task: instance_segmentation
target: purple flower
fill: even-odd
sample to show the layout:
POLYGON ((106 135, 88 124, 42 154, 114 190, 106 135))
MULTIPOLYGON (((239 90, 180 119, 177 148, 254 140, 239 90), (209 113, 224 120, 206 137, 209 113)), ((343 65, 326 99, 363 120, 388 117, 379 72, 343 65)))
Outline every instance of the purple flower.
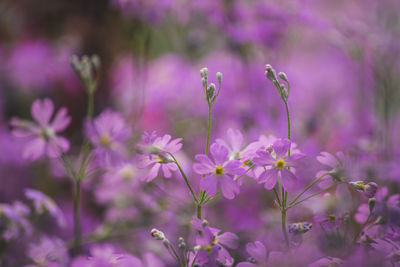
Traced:
POLYGON ((54 110, 54 106, 52 100, 45 98, 47 99, 34 101, 31 107, 31 114, 35 121, 33 122, 22 120, 15 118, 11 119, 11 124, 14 128, 13 131, 13 135, 17 137, 26 138, 29 140, 23 152, 23 157, 29 159, 35 160, 44 155, 46 155, 51 158, 55 158, 59 157, 61 153, 68 151, 70 146, 69 141, 65 138, 57 135, 57 133, 65 130, 70 123, 71 119, 67 114, 67 109, 63 107, 56 113, 52 121, 51 120, 54 110))
POLYGON ((178 169, 173 160, 170 154, 176 153, 180 150, 182 146, 181 142, 181 138, 171 140, 171 136, 167 134, 162 137, 157 136, 155 132, 149 133, 145 132, 142 137, 142 141, 138 144, 138 148, 145 154, 138 155, 138 168, 144 168, 149 166, 151 167, 147 174, 141 179, 145 181, 149 182, 153 180, 158 174, 161 167, 165 178, 171 178, 171 172, 177 171, 178 169))
POLYGON ((91 257, 78 257, 72 262, 71 266, 74 267, 108 267, 112 266, 125 267, 136 267, 143 266, 141 260, 133 256, 128 254, 116 253, 115 248, 110 245, 100 245, 102 246, 96 245, 98 246, 94 246, 90 249, 91 257))
POLYGON ((40 242, 36 242, 29 245, 27 255, 33 260, 35 264, 29 265, 25 265, 28 266, 66 266, 69 259, 68 254, 66 247, 63 241, 57 238, 50 238, 45 236, 40 239, 40 242))
POLYGON ((195 155, 195 159, 200 163, 195 163, 193 167, 196 173, 206 175, 204 179, 201 179, 200 188, 207 191, 210 196, 216 195, 217 187, 221 188, 223 196, 228 199, 232 199, 240 192, 240 188, 238 182, 234 180, 234 177, 240 175, 245 175, 245 170, 241 166, 241 162, 237 160, 229 160, 229 152, 226 147, 217 143, 211 144, 210 150, 211 156, 207 156, 202 154, 195 155))
POLYGON ((195 229, 199 231, 196 241, 197 246, 195 247, 195 251, 197 251, 196 264, 203 265, 207 263, 207 266, 218 266, 217 261, 222 264, 229 266, 233 264, 233 259, 228 252, 225 247, 231 248, 233 249, 237 247, 238 236, 234 234, 229 232, 224 233, 219 235, 220 229, 214 228, 209 226, 206 220, 201 221, 200 219, 194 218, 191 223, 195 229))
POLYGON ((248 243, 246 246, 246 250, 250 256, 250 257, 247 262, 242 262, 237 265, 237 267, 249 267, 262 266, 266 266, 267 264, 267 254, 265 246, 259 241, 255 241, 254 243, 248 243))
POLYGON ((119 160, 124 154, 126 150, 126 142, 130 136, 131 130, 120 113, 111 110, 107 110, 102 112, 99 116, 92 120, 89 120, 86 124, 86 129, 88 138, 95 148, 93 152, 100 163, 111 164, 119 160))
POLYGON ((28 235, 30 235, 32 231, 32 226, 28 219, 30 212, 29 208, 20 202, 16 201, 12 205, 6 204, 0 204, 0 216, 1 228, 0 233, 3 238, 8 241, 9 240, 19 237, 21 233, 25 233, 28 235))
POLYGON ((283 187, 289 192, 294 190, 296 186, 297 182, 297 177, 293 172, 293 168, 297 166, 298 161, 304 157, 304 154, 300 153, 295 153, 288 157, 287 154, 289 149, 291 145, 291 141, 287 139, 278 139, 273 143, 271 147, 271 151, 259 150, 256 157, 253 160, 256 165, 261 166, 266 168, 260 175, 258 178, 259 183, 264 183, 265 189, 270 190, 275 187, 279 175, 280 181, 283 187))
POLYGON ((56 219, 57 223, 60 227, 62 227, 66 226, 66 222, 63 214, 61 210, 53 200, 41 192, 36 190, 30 189, 25 189, 25 195, 29 200, 33 201, 33 205, 34 209, 39 215, 43 214, 47 212, 53 217, 56 219))

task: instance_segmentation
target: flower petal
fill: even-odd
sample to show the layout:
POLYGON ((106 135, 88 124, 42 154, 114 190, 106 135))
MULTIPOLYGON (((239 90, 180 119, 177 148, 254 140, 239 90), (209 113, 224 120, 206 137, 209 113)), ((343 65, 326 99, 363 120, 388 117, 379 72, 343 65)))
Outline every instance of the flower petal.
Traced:
POLYGON ((54 118, 51 124, 51 126, 54 130, 55 132, 59 132, 65 130, 70 123, 72 118, 67 115, 67 109, 64 107, 63 107, 59 109, 54 118))
POLYGON ((236 196, 234 195, 237 194, 240 192, 240 188, 237 182, 235 181, 231 178, 227 176, 223 176, 218 179, 220 179, 220 183, 223 196, 228 199, 232 199, 236 196))
POLYGON ((212 196, 216 194, 217 188, 217 178, 213 176, 208 176, 203 179, 201 179, 200 184, 200 189, 203 190, 207 191, 210 196, 212 196))
POLYGON ((211 145, 210 150, 212 156, 216 164, 220 164, 224 163, 227 159, 229 152, 227 148, 226 147, 216 143, 215 143, 211 145))
POLYGON ((261 173, 259 177, 258 178, 258 182, 260 183, 264 183, 264 188, 268 190, 271 190, 276 185, 278 174, 278 170, 274 168, 270 169, 268 169, 261 173))
POLYGON ((26 146, 23 152, 23 158, 36 160, 37 159, 42 156, 45 152, 46 143, 44 139, 40 138, 36 138, 32 140, 31 140, 26 146))
POLYGON ((217 237, 218 239, 218 243, 222 244, 223 245, 228 247, 229 248, 236 249, 238 246, 238 237, 236 234, 229 232, 225 232, 217 237))
POLYGON ((49 122, 54 110, 54 106, 52 101, 47 98, 43 100, 39 100, 39 99, 34 101, 31 107, 31 112, 32 116, 35 120, 37 122, 42 126, 47 126, 49 122))
POLYGON ((291 145, 291 141, 287 139, 278 139, 272 144, 272 148, 276 154, 277 156, 277 158, 283 158, 287 153, 291 145))
POLYGON ((291 192, 296 188, 297 182, 297 177, 290 171, 286 169, 285 169, 281 171, 281 180, 282 186, 287 190, 285 191, 291 192))

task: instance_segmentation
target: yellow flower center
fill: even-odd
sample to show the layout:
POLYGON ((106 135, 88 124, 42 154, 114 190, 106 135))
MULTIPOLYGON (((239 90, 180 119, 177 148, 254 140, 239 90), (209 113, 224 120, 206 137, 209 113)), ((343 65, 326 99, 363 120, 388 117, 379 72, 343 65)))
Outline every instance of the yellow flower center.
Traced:
POLYGON ((224 168, 222 168, 219 164, 215 169, 215 174, 218 176, 222 175, 224 172, 224 168))
POLYGON ((284 160, 280 159, 278 159, 275 163, 275 167, 278 169, 282 169, 284 168, 286 164, 284 160))
POLYGON ((157 156, 157 159, 158 163, 162 163, 163 161, 163 159, 159 156, 157 156))
POLYGON ((329 214, 328 216, 328 220, 332 222, 336 221, 336 217, 335 214, 329 214))
POLYGON ((105 135, 101 135, 99 140, 101 145, 105 147, 108 147, 109 146, 111 142, 111 138, 106 134, 105 135))

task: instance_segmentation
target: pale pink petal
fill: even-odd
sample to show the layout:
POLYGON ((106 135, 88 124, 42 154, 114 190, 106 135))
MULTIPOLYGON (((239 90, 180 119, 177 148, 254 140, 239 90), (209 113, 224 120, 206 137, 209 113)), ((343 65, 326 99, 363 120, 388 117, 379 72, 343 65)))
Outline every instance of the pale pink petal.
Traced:
POLYGON ((37 159, 42 156, 45 152, 46 142, 44 139, 40 138, 36 138, 32 140, 26 145, 26 146, 23 152, 23 158, 32 159, 34 160, 37 159))
POLYGON ((216 194, 217 188, 217 178, 213 176, 209 176, 202 179, 201 178, 200 185, 201 190, 206 190, 210 196, 214 196, 216 194))
POLYGON ((216 143, 215 143, 211 145, 210 150, 212 156, 215 161, 215 163, 220 164, 221 164, 227 160, 229 152, 227 148, 216 143))
POLYGON ((31 112, 32 116, 35 120, 37 122, 42 126, 47 126, 49 122, 54 110, 54 106, 52 101, 47 98, 43 100, 35 100, 32 105, 31 108, 31 112))
POLYGON ((273 143, 272 147, 277 156, 277 158, 283 158, 287 153, 291 145, 291 141, 287 139, 278 139, 273 143))
POLYGON ((223 196, 228 199, 232 199, 236 196, 234 195, 237 194, 240 192, 240 188, 237 182, 235 181, 231 178, 227 176, 223 176, 219 178, 222 192, 223 196))
POLYGON ((65 130, 70 123, 72 118, 67 115, 67 109, 64 107, 63 107, 59 109, 54 118, 51 124, 51 126, 54 130, 55 132, 59 132, 65 130))
POLYGON ((281 182, 286 191, 291 192, 296 188, 297 182, 297 177, 290 171, 286 169, 285 169, 281 171, 281 182))
POLYGON ((268 169, 261 173, 261 174, 258 178, 258 182, 260 183, 264 183, 264 188, 268 190, 271 190, 276 184, 278 176, 278 170, 274 168, 270 169, 268 169))
POLYGON ((218 239, 218 243, 228 247, 229 248, 236 249, 238 246, 238 237, 236 234, 229 232, 225 232, 217 237, 218 239))

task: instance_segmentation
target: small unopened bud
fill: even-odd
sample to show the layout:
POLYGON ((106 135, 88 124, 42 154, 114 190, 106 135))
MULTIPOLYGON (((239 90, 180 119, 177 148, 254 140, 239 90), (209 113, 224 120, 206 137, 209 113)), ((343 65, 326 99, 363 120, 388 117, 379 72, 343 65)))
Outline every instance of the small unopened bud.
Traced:
POLYGON ((287 76, 284 72, 279 72, 278 75, 281 79, 288 83, 289 82, 287 76))
POLYGON ((352 187, 356 190, 364 191, 365 189, 365 185, 363 181, 357 181, 355 182, 349 182, 349 185, 352 187))
POLYGON ((217 72, 216 75, 217 79, 219 84, 221 84, 222 80, 222 73, 221 72, 217 72))
POLYGON ((178 248, 182 250, 185 250, 186 248, 186 244, 183 238, 181 237, 179 237, 178 242, 178 248))
POLYGON ((165 240, 162 240, 164 246, 168 249, 171 245, 168 239, 163 239, 165 240))
POLYGON ((370 213, 372 213, 372 212, 374 208, 376 203, 376 199, 375 198, 371 198, 368 200, 368 204, 370 213))
POLYGON ((270 64, 266 64, 268 65, 265 65, 265 74, 268 79, 272 81, 275 81, 277 79, 275 70, 274 70, 270 64))
POLYGON ((70 62, 73 69, 77 72, 81 71, 80 70, 80 64, 79 59, 77 55, 73 55, 71 58, 70 62))
POLYGON ((202 223, 202 227, 210 226, 209 225, 209 224, 207 220, 203 220, 202 223))
POLYGON ((207 89, 206 94, 207 92, 207 98, 210 102, 212 98, 216 89, 215 85, 214 83, 210 83, 210 84, 207 89))
POLYGON ((364 193, 367 198, 373 198, 375 196, 378 186, 377 184, 373 182, 370 182, 366 184, 365 187, 364 193))
POLYGON ((201 69, 200 72, 200 76, 203 78, 207 78, 208 76, 208 68, 205 67, 201 69))
POLYGON ((207 87, 207 79, 206 78, 202 78, 202 85, 203 87, 207 87))
POLYGON ((92 55, 91 57, 91 61, 96 71, 97 70, 100 68, 101 64, 101 63, 100 59, 98 55, 92 55))
POLYGON ((151 235, 154 239, 159 240, 164 240, 162 241, 166 240, 166 238, 163 232, 159 231, 159 230, 154 228, 154 229, 151 230, 151 235))

